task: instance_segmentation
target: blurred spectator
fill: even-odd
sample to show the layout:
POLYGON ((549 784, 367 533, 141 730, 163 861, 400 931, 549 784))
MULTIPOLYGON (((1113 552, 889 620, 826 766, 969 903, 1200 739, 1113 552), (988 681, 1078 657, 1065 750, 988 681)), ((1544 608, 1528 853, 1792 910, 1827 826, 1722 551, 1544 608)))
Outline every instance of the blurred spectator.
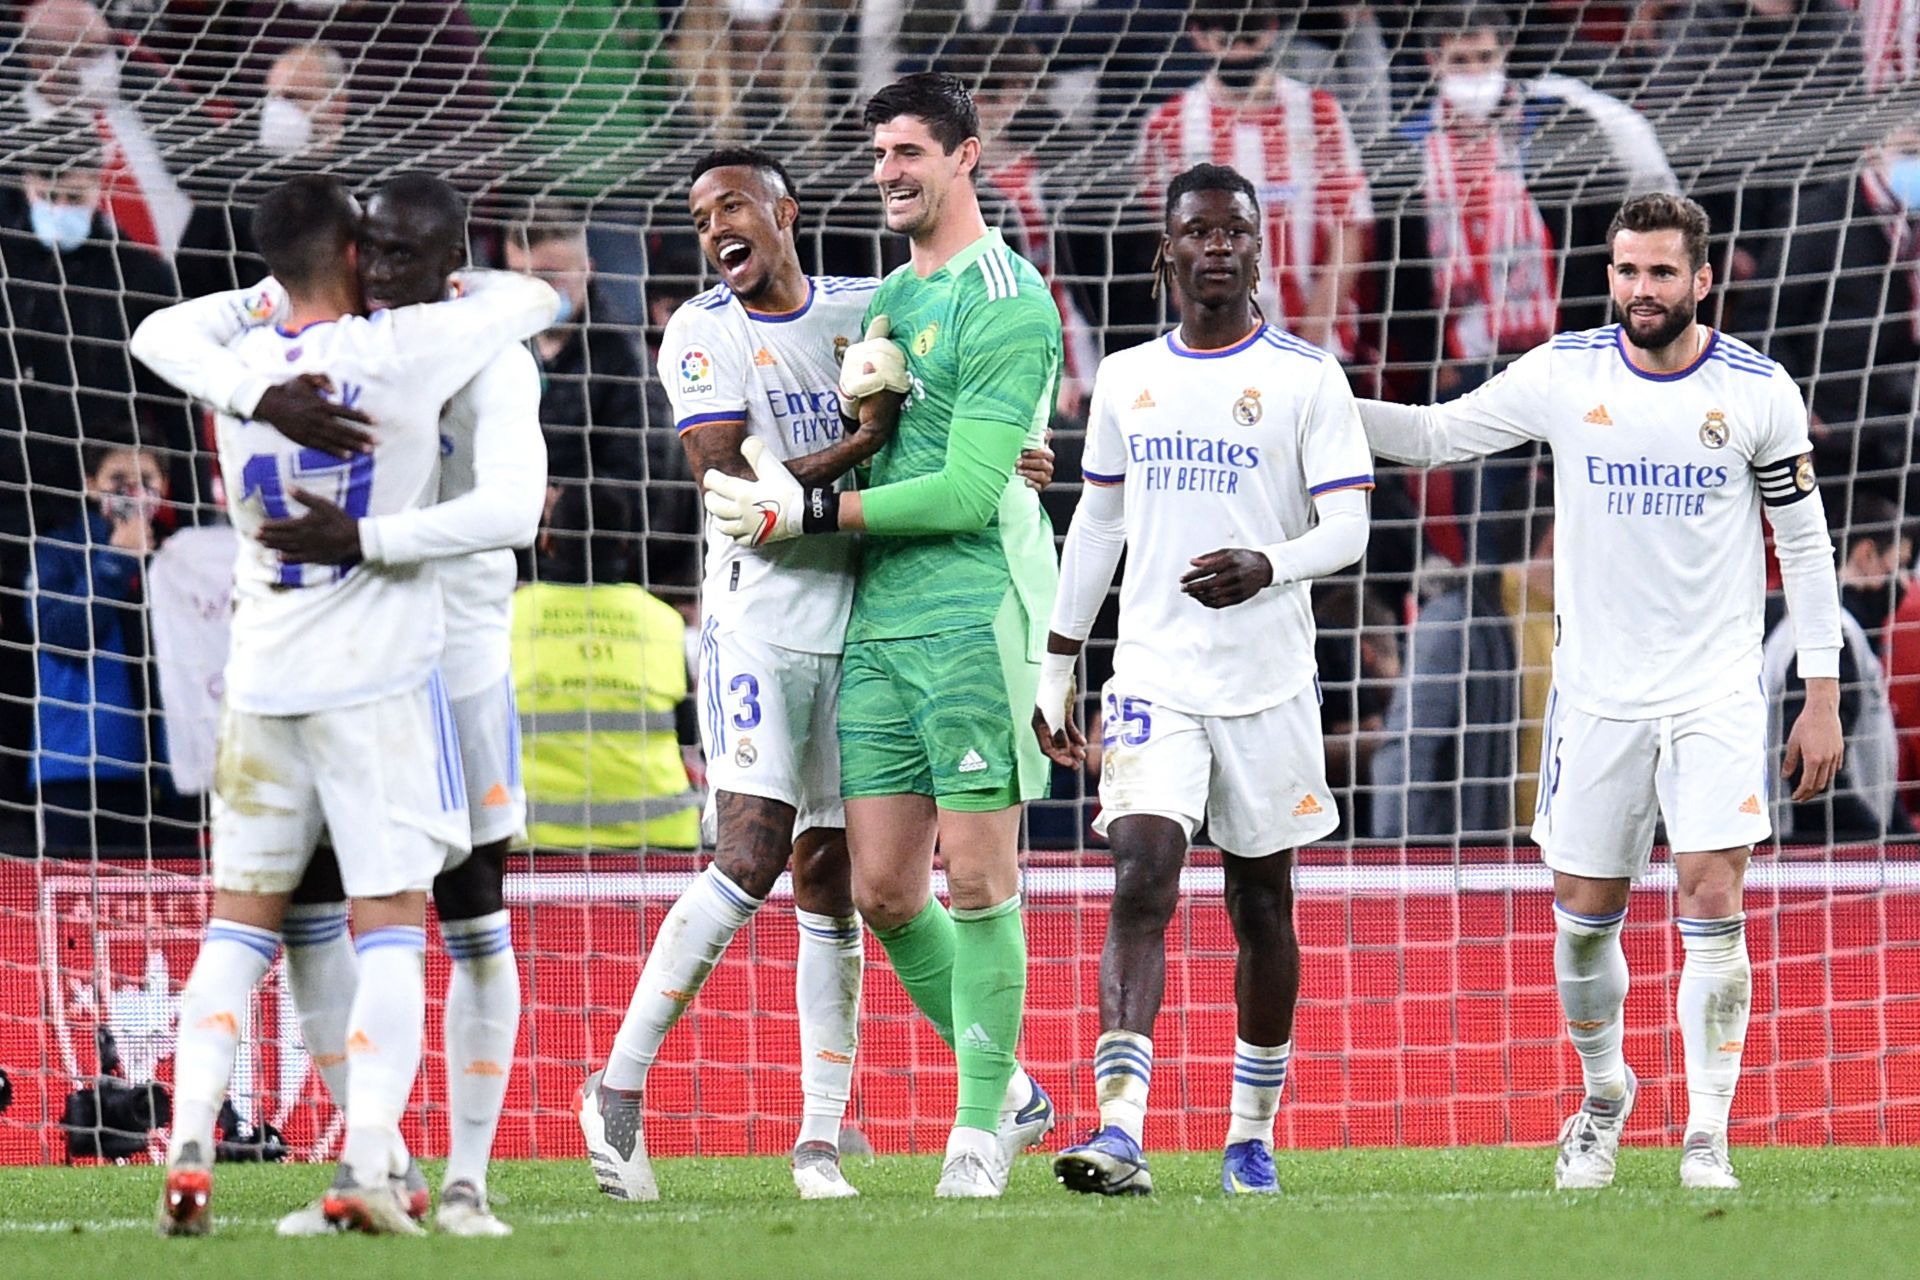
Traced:
POLYGON ((32 593, 38 676, 33 774, 42 811, 43 850, 79 854, 99 848, 145 852, 152 804, 148 789, 165 754, 157 718, 150 718, 142 580, 146 559, 160 537, 153 520, 166 494, 166 477, 155 457, 130 440, 95 440, 86 446, 85 514, 34 541, 32 593))
POLYGON ((1066 124, 1042 101, 1045 63, 1031 43, 1020 37, 975 39, 950 48, 946 64, 964 76, 978 69, 973 95, 981 126, 983 183, 977 188, 984 217, 1047 280, 1062 321, 1065 361, 1057 397, 1057 410, 1065 418, 1080 420, 1100 355, 1097 334, 1089 319, 1065 236, 1055 235, 1055 213, 1046 182, 1048 153, 1066 124))
POLYGON ((1861 49, 1868 87, 1877 91, 1890 90, 1920 80, 1920 0, 1859 0, 1861 49))
POLYGON ((351 126, 345 60, 329 46, 303 43, 284 50, 270 65, 257 112, 248 112, 234 141, 238 149, 231 166, 244 172, 218 199, 204 199, 196 206, 175 262, 183 293, 189 297, 250 286, 266 274, 265 265, 256 253, 251 230, 251 209, 265 191, 298 173, 324 168, 341 159, 342 139, 351 126))
POLYGON ((1387 717, 1385 741, 1372 760, 1373 836, 1387 838, 1453 838, 1504 841, 1536 811, 1539 780, 1532 763, 1541 759, 1554 638, 1552 569, 1554 524, 1550 509, 1542 506, 1532 518, 1532 542, 1515 547, 1516 558, 1504 568, 1483 572, 1423 605, 1412 628, 1405 679, 1396 687, 1387 717))
POLYGON ((633 495, 619 518, 595 512, 595 528, 642 537, 641 580, 668 596, 691 595, 698 580, 699 497, 672 426, 672 415, 663 390, 651 377, 631 334, 595 322, 594 264, 588 252, 584 212, 574 205, 553 203, 532 208, 525 221, 510 229, 505 249, 508 268, 537 275, 559 291, 564 303, 559 324, 535 337, 534 350, 544 377, 540 417, 547 442, 550 479, 566 488, 592 487, 597 494, 615 486, 633 495))
POLYGON ((1657 119, 1692 118, 1698 113, 1718 110, 1730 99, 1756 92, 1783 101, 1807 91, 1830 93, 1854 79, 1861 63, 1849 35, 1856 18, 1840 0, 1641 0, 1623 34, 1622 55, 1607 82, 1657 119))
POLYGON ((491 111, 493 105, 476 35, 460 5, 448 0, 264 0, 250 11, 256 37, 249 45, 253 83, 264 84, 275 59, 293 46, 319 44, 338 50, 347 63, 347 82, 356 115, 378 121, 399 142, 414 150, 467 133, 491 111))
POLYGON ((690 94, 692 114, 706 125, 715 144, 743 141, 776 130, 797 142, 817 136, 826 124, 830 87, 822 67, 814 16, 809 4, 779 0, 686 0, 674 36, 674 59, 684 89, 690 94))
POLYGON ((633 523, 631 491, 596 486, 551 490, 548 522, 540 541, 539 580, 518 588, 513 607, 513 670, 522 725, 522 753, 529 806, 529 839, 535 846, 573 848, 695 847, 699 841, 700 795, 692 788, 679 744, 690 719, 685 620, 677 610, 630 582, 630 541, 602 524, 611 514, 617 530, 633 523))
POLYGON ((1370 763, 1381 744, 1390 694, 1402 671, 1393 612, 1351 578, 1318 582, 1313 587, 1313 614, 1317 633, 1315 646, 1329 783, 1337 799, 1341 825, 1328 839, 1346 838, 1369 830, 1371 797, 1363 783, 1370 775, 1370 763))
POLYGON ((1213 69, 1200 83, 1162 104, 1147 121, 1143 135, 1144 189, 1157 218, 1162 195, 1173 176, 1199 162, 1233 164, 1263 193, 1265 254, 1258 299, 1266 319, 1347 358, 1353 354, 1357 308, 1354 290, 1366 257, 1373 212, 1366 177, 1343 111, 1334 97, 1282 75, 1273 67, 1279 28, 1271 10, 1249 3, 1194 11, 1186 33, 1191 46, 1213 61, 1213 69))
POLYGON ((1391 42, 1405 39, 1406 6, 1359 3, 1307 3, 1283 43, 1281 66, 1286 73, 1318 89, 1330 90, 1342 104, 1353 132, 1363 145, 1385 136, 1394 123, 1391 42))
POLYGON ((465 9, 482 42, 511 124, 572 141, 587 137, 598 143, 624 144, 634 141, 663 114, 668 101, 667 65, 655 5, 624 0, 571 0, 563 5, 531 5, 513 0, 466 0, 465 9))
POLYGON ((17 138, 28 123, 49 131, 95 134, 102 145, 103 208, 123 237, 172 256, 187 225, 193 207, 168 168, 158 127, 142 115, 141 105, 175 113, 185 102, 162 101, 159 69, 127 59, 128 47, 87 0, 41 0, 24 10, 18 44, 32 79, 0 108, 0 131, 17 138))
MULTIPOLYGON (((1771 789, 1775 838, 1800 842, 1865 841, 1913 833, 1913 825, 1897 799, 1898 744, 1887 684, 1874 636, 1887 617, 1900 580, 1901 529, 1899 508, 1883 500, 1861 495, 1853 504, 1851 521, 1833 520, 1835 540, 1843 549, 1839 573, 1842 591, 1842 645, 1839 671, 1841 720, 1846 746, 1845 760, 1829 792, 1806 803, 1793 803, 1791 777, 1771 789)), ((1805 700, 1805 686, 1796 668, 1793 628, 1783 611, 1766 638, 1763 650, 1763 683, 1769 710, 1771 775, 1779 778, 1787 725, 1792 725, 1805 700)))
POLYGON ((1855 175, 1801 190, 1788 229, 1762 260, 1754 286, 1744 291, 1735 327, 1752 336, 1795 377, 1811 384, 1816 467, 1821 475, 1880 493, 1920 513, 1920 488, 1907 479, 1913 452, 1913 421, 1920 394, 1920 126, 1903 123, 1865 153, 1855 175))

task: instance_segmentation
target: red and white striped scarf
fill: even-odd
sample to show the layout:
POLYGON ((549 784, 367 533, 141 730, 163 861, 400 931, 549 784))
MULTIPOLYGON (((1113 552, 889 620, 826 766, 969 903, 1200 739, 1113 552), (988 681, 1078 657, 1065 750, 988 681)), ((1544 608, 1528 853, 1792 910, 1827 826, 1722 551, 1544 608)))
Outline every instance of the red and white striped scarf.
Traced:
POLYGON ((1862 49, 1869 89, 1876 91, 1891 89, 1920 77, 1920 0, 1859 0, 1862 30, 1862 49))
POLYGON ((1557 324, 1557 286, 1552 235, 1529 191, 1510 124, 1509 106, 1490 128, 1455 128, 1458 118, 1444 103, 1437 104, 1426 146, 1427 240, 1434 267, 1434 304, 1443 313, 1446 354, 1453 359, 1481 359, 1503 352, 1525 350, 1550 338, 1557 324))

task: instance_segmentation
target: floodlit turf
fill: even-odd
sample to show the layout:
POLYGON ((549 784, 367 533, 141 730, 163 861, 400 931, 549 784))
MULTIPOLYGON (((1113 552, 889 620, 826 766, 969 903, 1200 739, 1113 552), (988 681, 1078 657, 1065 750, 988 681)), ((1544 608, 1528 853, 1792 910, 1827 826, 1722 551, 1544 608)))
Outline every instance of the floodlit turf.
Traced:
POLYGON ((149 1226, 160 1179, 156 1169, 0 1169, 0 1277, 193 1277, 197 1280, 354 1280, 375 1275, 437 1280, 484 1276, 644 1278, 847 1276, 853 1280, 1184 1277, 1514 1277, 1672 1278, 1856 1277, 1920 1275, 1920 1150, 1805 1149, 1737 1151, 1744 1191, 1690 1196, 1677 1188, 1675 1149, 1626 1151, 1615 1190, 1562 1195, 1549 1192, 1552 1153, 1538 1150, 1470 1149, 1280 1154, 1286 1199, 1228 1201, 1219 1194, 1217 1156, 1155 1155, 1156 1196, 1118 1202, 1071 1195, 1052 1183, 1047 1156, 1024 1157, 1006 1199, 990 1204, 933 1202, 936 1162, 922 1157, 849 1161, 848 1173, 864 1193, 856 1202, 802 1204, 794 1198, 784 1160, 664 1160, 657 1166, 665 1199, 655 1206, 621 1206, 600 1198, 583 1163, 501 1163, 494 1172, 496 1207, 518 1230, 509 1241, 335 1239, 280 1241, 270 1231, 277 1214, 322 1190, 326 1167, 220 1167, 215 1185, 219 1231, 211 1240, 156 1241, 149 1226))

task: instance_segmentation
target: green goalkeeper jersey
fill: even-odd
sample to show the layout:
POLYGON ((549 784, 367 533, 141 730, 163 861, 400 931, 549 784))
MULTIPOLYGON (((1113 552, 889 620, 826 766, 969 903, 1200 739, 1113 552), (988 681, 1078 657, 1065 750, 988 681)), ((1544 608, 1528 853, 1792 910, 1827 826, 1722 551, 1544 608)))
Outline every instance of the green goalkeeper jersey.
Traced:
POLYGON ((1042 649, 1058 576, 1052 529, 1033 489, 1012 474, 1021 450, 1041 444, 1062 363, 1062 333, 1058 310, 1040 273, 990 230, 924 280, 905 265, 886 278, 868 306, 867 316, 888 315, 894 341, 903 347, 912 381, 895 436, 875 458, 863 497, 862 563, 848 631, 848 642, 919 637, 992 624, 1012 591, 1025 611, 1031 662, 1042 649))

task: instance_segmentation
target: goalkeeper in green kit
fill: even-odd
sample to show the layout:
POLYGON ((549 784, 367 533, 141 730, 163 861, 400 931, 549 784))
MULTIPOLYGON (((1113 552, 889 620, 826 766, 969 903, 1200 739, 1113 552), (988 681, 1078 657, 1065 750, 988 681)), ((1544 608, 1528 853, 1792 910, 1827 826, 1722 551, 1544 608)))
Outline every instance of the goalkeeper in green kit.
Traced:
POLYGON ((1027 976, 1019 894, 1018 840, 1023 801, 1045 796, 1048 765, 1029 726, 1058 573, 1051 528, 1034 491, 1012 474, 1021 449, 1041 443, 1062 362, 1060 318, 1043 278, 984 224, 974 191, 981 153, 977 115, 963 83, 946 73, 906 76, 875 94, 865 111, 886 225, 911 239, 911 261, 886 279, 867 309, 867 337, 846 350, 840 380, 841 412, 880 432, 897 401, 899 419, 860 492, 803 487, 750 438, 744 451, 755 480, 706 473, 706 505, 724 531, 746 546, 797 536, 861 532, 864 552, 847 635, 839 710, 842 779, 856 902, 916 1005, 955 1050, 960 1080, 957 1115, 936 1195, 992 1198, 1004 1191, 1013 1156, 1052 1129, 1052 1102, 1015 1062, 1027 976), (933 897, 931 875, 936 841, 948 876, 951 914, 933 897))

